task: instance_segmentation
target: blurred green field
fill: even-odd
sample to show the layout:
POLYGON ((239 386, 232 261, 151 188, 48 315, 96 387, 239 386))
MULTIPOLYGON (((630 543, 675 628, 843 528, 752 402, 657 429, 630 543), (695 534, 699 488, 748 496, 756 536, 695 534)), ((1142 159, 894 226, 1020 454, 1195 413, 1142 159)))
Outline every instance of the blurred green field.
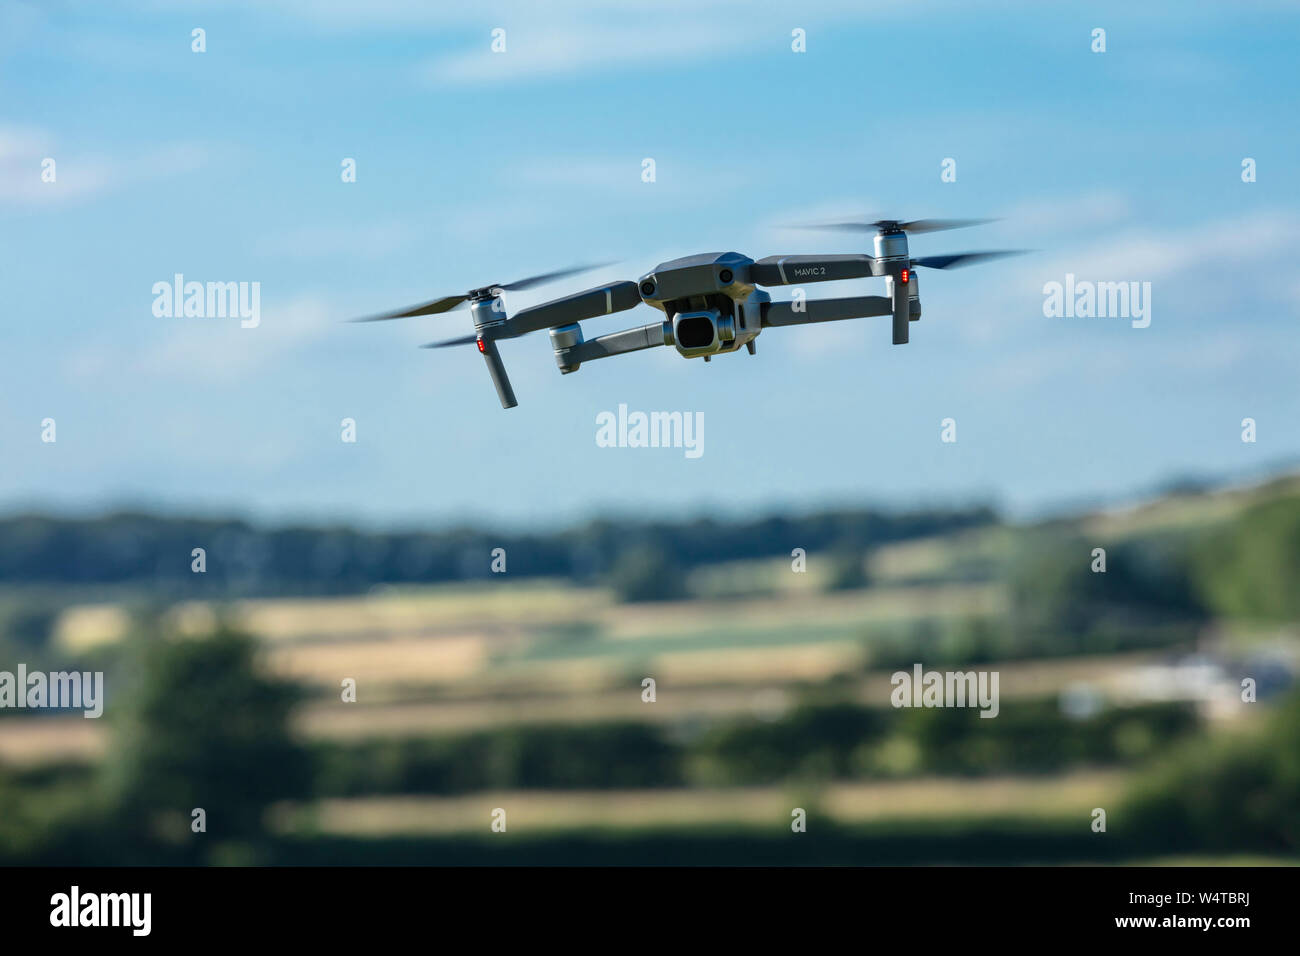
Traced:
POLYGON ((379 586, 351 595, 142 600, 138 590, 105 590, 24 616, 21 592, 0 595, 11 629, 0 648, 39 664, 104 669, 124 700, 101 722, 70 715, 0 712, 0 828, 0 861, 95 859, 304 862, 332 847, 353 863, 445 851, 461 862, 502 858, 485 848, 494 807, 506 808, 518 861, 617 861, 618 845, 638 854, 655 837, 688 862, 849 862, 854 852, 904 862, 1019 862, 1293 860, 1300 787, 1255 739, 1292 733, 1282 706, 1300 660, 1300 616, 1289 599, 1300 563, 1300 484, 1289 478, 1256 488, 1168 496, 1140 507, 1021 526, 993 524, 808 554, 806 573, 771 555, 698 564, 657 601, 640 598, 664 576, 662 560, 629 565, 605 582, 541 576, 379 586), (972 711, 894 709, 890 674, 919 662, 927 669, 996 671, 1002 712, 987 722, 972 711), (1245 760, 1243 786, 1268 794, 1264 809, 1212 837, 1220 767, 1245 760), (796 853, 780 841, 794 807, 805 807, 813 830, 844 834, 839 849, 818 838, 796 853), (114 841, 59 821, 95 817, 81 799, 119 819, 153 820, 114 841), (182 815, 205 800, 221 837, 206 842, 187 833, 182 815), (1260 678, 1260 703, 1239 700, 1241 676, 1260 678), (1115 835, 1090 830, 1095 808, 1109 812, 1115 835), (1108 548, 1107 574, 1089 569, 1096 546, 1108 548), (237 807, 241 825, 223 832, 224 809, 237 807), (246 655, 230 632, 254 635, 246 655))
POLYGON ((1047 778, 1000 778, 971 780, 925 777, 911 780, 795 787, 542 792, 528 791, 485 792, 459 798, 387 797, 324 800, 306 807, 277 807, 277 825, 288 833, 322 832, 334 835, 463 834, 481 832, 495 807, 507 810, 508 831, 555 835, 557 831, 674 829, 683 826, 742 826, 788 830, 794 807, 813 808, 811 825, 960 819, 974 826, 982 819, 1014 816, 1063 822, 1085 817, 1092 807, 1112 802, 1121 792, 1126 778, 1120 773, 1095 771, 1047 778))

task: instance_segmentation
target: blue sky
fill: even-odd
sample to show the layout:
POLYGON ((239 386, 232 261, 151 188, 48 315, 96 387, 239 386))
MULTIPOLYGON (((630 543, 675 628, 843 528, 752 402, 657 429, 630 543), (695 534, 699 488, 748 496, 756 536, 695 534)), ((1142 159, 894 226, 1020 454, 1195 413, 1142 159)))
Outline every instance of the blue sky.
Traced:
MULTIPOLYGON (((1069 501, 1121 497, 1183 474, 1235 474, 1300 457, 1300 311, 1296 8, 1285 4, 1040 4, 668 2, 441 5, 409 2, 18 3, 0 10, 0 349, 0 507, 93 511, 121 504, 262 518, 403 523, 554 524, 597 514, 733 513, 846 502, 941 503, 988 499, 1025 514, 1069 501), (367 326, 340 320, 578 262, 618 258, 620 265, 506 299, 512 309, 648 270, 665 258, 729 248, 750 255, 869 251, 867 241, 787 230, 782 223, 868 212, 888 217, 1001 216, 991 226, 912 238, 913 254, 1014 247, 1036 250, 1018 260, 920 277, 925 314, 907 347, 891 347, 887 318, 764 332, 756 354, 687 361, 668 348, 596 363, 561 378, 543 333, 502 346, 521 406, 503 412, 474 350, 428 352, 415 345, 472 330, 467 312, 367 326), (618 407, 705 413, 704 453, 596 447, 596 415, 618 407), (260 282, 262 322, 154 317, 152 286, 180 272, 191 280, 260 282), (1082 279, 1152 283, 1152 320, 1044 318, 1042 286, 1070 272, 1082 279), (1257 419, 1258 443, 1240 441, 1242 418, 1257 419), (342 418, 357 420, 357 443, 340 441, 342 418), (357 183, 340 182, 343 158, 357 160, 357 183), (57 182, 41 183, 41 159, 56 159, 57 182), (945 417, 957 420, 957 443, 939 441, 945 417), (207 53, 190 52, 193 28, 206 30, 207 53), (792 29, 806 30, 807 53, 791 52, 792 29), (1242 183, 1242 158, 1256 160, 1258 181, 1242 183), (42 419, 56 420, 57 442, 41 442, 42 419), (1106 53, 1090 51, 1095 27, 1106 29, 1106 53), (489 50, 496 27, 506 29, 506 53, 489 50), (645 157, 656 160, 657 181, 641 182, 645 157), (947 157, 956 160, 957 182, 939 178, 947 157)), ((645 306, 587 325, 587 337, 654 319, 645 306)), ((810 296, 883 293, 878 280, 809 287, 810 296)))

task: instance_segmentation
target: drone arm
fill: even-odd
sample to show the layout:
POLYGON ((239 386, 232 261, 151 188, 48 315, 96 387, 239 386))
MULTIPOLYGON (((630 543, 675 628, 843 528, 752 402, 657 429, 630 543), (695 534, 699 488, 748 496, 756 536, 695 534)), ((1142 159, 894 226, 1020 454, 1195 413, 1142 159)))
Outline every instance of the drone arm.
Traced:
POLYGON ((543 329, 557 327, 630 309, 642 302, 636 282, 620 281, 606 286, 601 286, 524 309, 516 313, 506 322, 502 337, 514 337, 543 329))
POLYGON ((793 255, 789 256, 771 256, 754 262, 749 268, 750 281, 762 285, 794 285, 804 283, 873 277, 885 274, 880 265, 873 257, 864 255, 793 255))
POLYGON ((646 325, 601 336, 589 341, 578 341, 573 345, 562 346, 565 330, 557 330, 552 338, 557 363, 563 372, 573 372, 582 364, 593 360, 666 345, 662 321, 646 325))
POLYGON ((862 296, 846 298, 815 300, 806 300, 800 303, 790 302, 772 302, 763 304, 762 327, 777 327, 888 315, 892 312, 891 298, 884 296, 862 296), (801 305, 802 309, 795 309, 796 304, 801 305))

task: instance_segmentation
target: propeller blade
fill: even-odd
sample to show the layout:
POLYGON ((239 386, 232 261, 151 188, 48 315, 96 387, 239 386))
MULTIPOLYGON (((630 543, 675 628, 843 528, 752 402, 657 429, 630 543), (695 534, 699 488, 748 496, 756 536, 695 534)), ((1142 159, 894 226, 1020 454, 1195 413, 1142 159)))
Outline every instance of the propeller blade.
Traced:
POLYGON ((990 223, 998 220, 986 218, 978 219, 924 219, 899 223, 899 225, 904 231, 917 234, 963 228, 990 223))
POLYGON ((1003 251, 987 251, 913 258, 911 261, 913 265, 936 269, 944 269, 967 266, 1006 257, 1024 254, 1025 250, 1005 250, 1003 251))
POLYGON ((912 233, 924 233, 968 227, 997 221, 993 219, 925 219, 910 221, 882 220, 872 220, 797 224, 795 228, 867 233, 873 233, 893 227, 912 233))
POLYGON ((510 291, 519 291, 572 275, 592 270, 614 264, 613 262, 601 262, 597 263, 580 265, 565 269, 542 274, 504 284, 497 284, 494 288, 510 291))
POLYGON ((451 339, 428 343, 418 347, 425 349, 444 348, 474 343, 477 339, 477 333, 451 339))
POLYGON ((862 232, 875 232, 875 226, 869 223, 861 222, 828 222, 824 223, 802 223, 792 224, 787 228, 827 231, 862 232))
MULTIPOLYGON (((465 294, 437 299, 408 309, 350 320, 354 322, 371 322, 444 313, 459 306, 469 298, 469 294, 465 294)), ((575 274, 610 265, 611 261, 582 265, 529 277, 509 283, 489 286, 488 289, 517 291, 526 289, 575 274)))
POLYGON ((371 322, 444 313, 453 309, 466 301, 468 295, 458 295, 437 299, 409 309, 350 320, 354 322, 371 322))

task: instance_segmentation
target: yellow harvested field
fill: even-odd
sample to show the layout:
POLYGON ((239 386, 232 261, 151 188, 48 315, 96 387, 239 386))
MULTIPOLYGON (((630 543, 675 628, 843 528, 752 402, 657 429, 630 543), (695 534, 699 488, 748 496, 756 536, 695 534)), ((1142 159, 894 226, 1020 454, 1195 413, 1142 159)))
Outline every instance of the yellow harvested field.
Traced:
POLYGON ((78 715, 45 718, 8 717, 0 721, 0 763, 29 766, 66 761, 91 761, 99 758, 106 752, 108 740, 107 730, 100 719, 90 719, 78 715))
POLYGON ((316 639, 402 631, 439 632, 519 626, 536 627, 569 623, 609 603, 608 592, 545 582, 515 582, 491 587, 452 586, 426 589, 379 591, 365 597, 241 602, 234 606, 234 614, 246 629, 271 641, 316 639))
MULTIPOLYGON (((435 634, 480 630, 490 634, 498 630, 560 626, 591 617, 612 603, 609 591, 540 579, 487 585, 446 585, 423 588, 383 589, 358 597, 248 600, 219 605, 206 602, 182 602, 169 611, 169 622, 183 633, 206 633, 221 618, 270 642, 330 640, 413 632, 435 634)), ((72 607, 60 614, 54 628, 55 638, 63 649, 77 651, 119 640, 126 632, 130 620, 122 607, 101 604, 72 607)))
POLYGON ((299 640, 395 631, 462 631, 475 627, 490 628, 508 625, 536 627, 569 622, 608 602, 607 592, 556 585, 515 584, 491 588, 451 588, 414 592, 378 592, 366 597, 287 601, 243 601, 233 611, 244 627, 268 640, 299 640))
POLYGON ((549 791, 488 792, 454 797, 414 797, 342 799, 278 809, 276 824, 286 831, 309 825, 330 834, 378 836, 489 832, 495 808, 505 809, 508 833, 625 828, 674 828, 702 824, 761 826, 789 829, 792 808, 804 807, 814 824, 818 817, 845 824, 895 820, 902 821, 959 817, 1086 818, 1092 807, 1114 804, 1128 778, 1120 772, 1088 772, 1048 778, 999 777, 990 779, 942 778, 838 784, 816 787, 553 792, 549 791))
POLYGON ((486 642, 479 636, 442 637, 432 639, 418 636, 407 636, 386 639, 272 646, 265 654, 271 671, 296 680, 339 687, 344 678, 356 679, 360 693, 367 683, 376 684, 400 683, 434 685, 462 680, 482 668, 487 660, 486 642))
POLYGON ((859 644, 838 641, 755 648, 729 648, 712 651, 686 651, 656 655, 647 666, 646 676, 654 678, 667 689, 685 685, 724 684, 745 684, 799 681, 818 681, 862 667, 866 653, 859 644))
POLYGON ((80 654, 102 645, 115 643, 125 635, 130 624, 129 614, 121 607, 113 604, 94 604, 70 608, 59 615, 52 628, 51 637, 55 647, 62 652, 69 654, 80 654))

